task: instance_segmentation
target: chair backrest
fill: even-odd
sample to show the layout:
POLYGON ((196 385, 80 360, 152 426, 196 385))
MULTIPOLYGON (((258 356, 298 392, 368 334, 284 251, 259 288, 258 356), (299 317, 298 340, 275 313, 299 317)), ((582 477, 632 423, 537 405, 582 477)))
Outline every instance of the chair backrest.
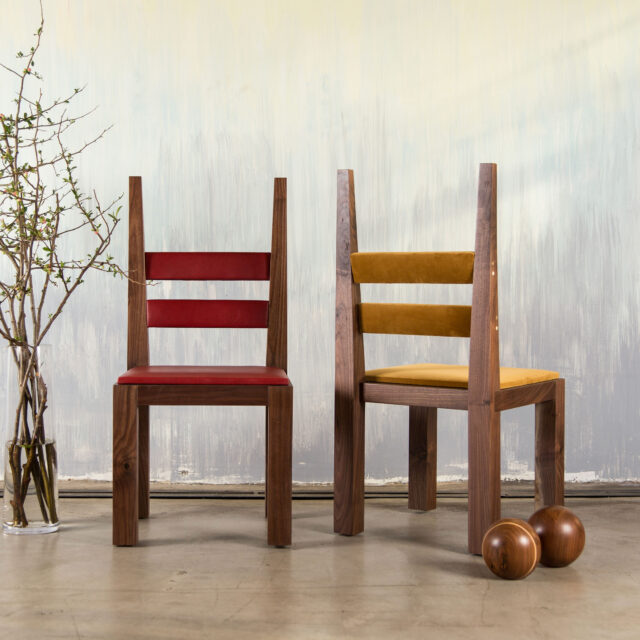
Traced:
POLYGON ((266 365, 287 370, 287 301, 286 178, 275 178, 274 190, 271 252, 145 252, 141 177, 129 177, 129 277, 127 367, 149 366, 148 327, 228 328, 267 328, 266 365), (146 280, 258 280, 269 281, 269 300, 147 300, 146 280))
POLYGON ((477 396, 480 401, 488 400, 499 387, 497 273, 497 233, 496 214, 497 169, 495 164, 480 164, 475 252, 358 252, 353 171, 343 170, 338 172, 337 269, 336 296, 336 378, 346 384, 357 383, 365 369, 362 333, 380 333, 462 337, 470 337, 469 388, 471 398, 477 396), (411 283, 472 284, 472 305, 446 305, 361 303, 360 283, 411 283), (347 359, 353 361, 353 368, 345 368, 347 359))

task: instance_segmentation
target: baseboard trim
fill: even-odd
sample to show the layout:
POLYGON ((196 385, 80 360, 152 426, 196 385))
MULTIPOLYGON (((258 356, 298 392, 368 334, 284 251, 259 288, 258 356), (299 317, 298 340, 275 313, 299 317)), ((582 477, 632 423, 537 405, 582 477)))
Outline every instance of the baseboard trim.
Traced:
MULTIPOLYGON (((264 499, 264 486, 260 484, 232 485, 221 485, 158 483, 152 482, 151 487, 151 498, 178 499, 190 498, 211 499, 264 499)), ((570 498, 621 498, 640 497, 640 483, 600 483, 596 482, 582 483, 573 482, 565 484, 565 497, 570 498)), ((62 480, 59 484, 59 494, 61 498, 111 498, 111 482, 76 480, 62 480)), ((295 484, 293 490, 293 500, 331 500, 333 496, 332 484, 295 484)), ((365 499, 390 498, 407 498, 407 484, 398 483, 386 485, 365 485, 365 499)), ((511 498, 534 498, 534 482, 517 481, 504 481, 502 485, 502 497, 506 499, 511 498)), ((438 484, 437 496, 444 498, 467 498, 467 482, 448 482, 438 484)))

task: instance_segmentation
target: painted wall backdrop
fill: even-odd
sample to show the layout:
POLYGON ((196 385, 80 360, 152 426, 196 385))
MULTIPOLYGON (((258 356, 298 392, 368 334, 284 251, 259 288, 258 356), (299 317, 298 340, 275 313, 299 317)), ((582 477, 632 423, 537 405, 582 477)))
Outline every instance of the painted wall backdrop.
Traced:
MULTIPOLYGON (((128 175, 142 175, 148 250, 269 250, 273 177, 287 176, 289 193, 289 372, 295 387, 294 481, 325 482, 332 480, 336 169, 354 168, 361 250, 473 249, 478 163, 498 162, 501 364, 556 369, 566 378, 566 467, 569 480, 639 480, 640 254, 640 6, 637 1, 474 1, 150 0, 45 0, 45 33, 38 65, 50 98, 87 83, 78 107, 100 107, 81 127, 79 140, 108 123, 115 125, 104 140, 87 152, 80 163, 81 184, 107 198, 126 191, 128 175)), ((94 275, 73 300, 52 335, 57 375, 51 385, 63 477, 109 479, 111 471, 111 386, 126 363, 126 282, 94 275)), ((264 412, 258 408, 152 408, 152 477, 157 480, 195 482, 252 482, 264 479, 264 412)), ((151 334, 152 363, 246 364, 263 360, 265 332, 155 330, 151 334)), ((381 482, 407 477, 408 409, 399 407, 367 406, 367 480, 381 482)), ((466 362, 468 342, 437 338, 371 336, 365 341, 368 367, 412 361, 466 362)), ((533 476, 533 408, 502 414, 502 464, 505 477, 525 479, 533 476)), ((2 62, 29 46, 39 15, 35 0, 0 0, 2 62)), ((439 423, 439 477, 466 478, 466 414, 442 411, 439 423)), ((471 288, 396 286, 389 289, 368 285, 364 299, 467 303, 471 288)), ((152 296, 263 297, 268 293, 264 285, 166 283, 153 288, 152 296)), ((13 89, 8 75, 0 74, 1 109, 9 109, 13 89)), ((113 253, 126 264, 126 211, 113 253)))

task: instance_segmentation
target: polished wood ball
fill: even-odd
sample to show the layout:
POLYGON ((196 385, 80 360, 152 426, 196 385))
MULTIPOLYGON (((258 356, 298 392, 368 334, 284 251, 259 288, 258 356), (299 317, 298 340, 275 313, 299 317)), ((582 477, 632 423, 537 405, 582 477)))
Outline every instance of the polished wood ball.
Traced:
POLYGON ((585 532, 583 524, 573 512, 562 506, 554 505, 545 507, 537 511, 529 518, 529 522, 539 537, 541 542, 542 549, 541 564, 550 567, 563 567, 575 561, 581 553, 585 544, 585 532))
POLYGON ((533 529, 526 521, 513 518, 505 518, 493 523, 485 533, 482 544, 482 555, 489 569, 496 575, 505 579, 520 579, 529 575, 535 568, 541 557, 541 548, 540 539, 533 529))

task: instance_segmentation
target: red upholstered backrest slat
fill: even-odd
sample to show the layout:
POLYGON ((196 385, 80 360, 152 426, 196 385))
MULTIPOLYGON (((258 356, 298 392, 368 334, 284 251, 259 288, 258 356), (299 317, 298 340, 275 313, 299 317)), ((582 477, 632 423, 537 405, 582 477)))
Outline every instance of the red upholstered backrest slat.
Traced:
POLYGON ((145 256, 146 278, 152 280, 270 280, 270 253, 248 252, 146 252, 145 256))
POLYGON ((147 301, 147 327, 213 328, 268 328, 268 308, 270 304, 266 301, 244 300, 151 300, 147 301))

